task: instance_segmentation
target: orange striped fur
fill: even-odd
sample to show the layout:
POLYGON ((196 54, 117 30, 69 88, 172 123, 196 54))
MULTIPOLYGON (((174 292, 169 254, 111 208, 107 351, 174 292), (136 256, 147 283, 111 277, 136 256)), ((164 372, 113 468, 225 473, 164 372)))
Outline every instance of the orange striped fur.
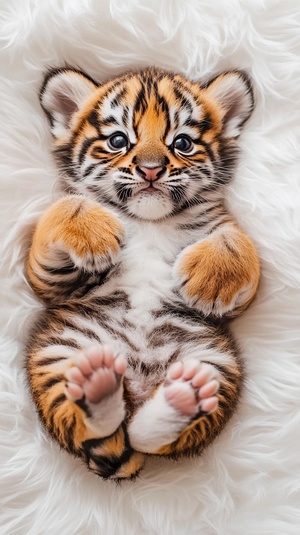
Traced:
POLYGON ((61 446, 82 459, 90 470, 105 478, 121 479, 135 477, 144 465, 145 453, 175 458, 200 454, 222 430, 237 406, 244 379, 243 364, 226 320, 243 312, 254 298, 259 283, 259 259, 253 244, 224 206, 224 188, 232 179, 238 154, 238 137, 253 108, 251 83, 245 73, 238 71, 225 72, 203 86, 178 74, 152 68, 140 71, 127 73, 100 85, 83 73, 70 69, 59 69, 48 74, 41 91, 41 104, 49 119, 54 139, 54 153, 61 170, 61 185, 66 195, 50 206, 37 223, 26 265, 27 277, 34 291, 45 303, 45 310, 29 337, 27 351, 27 371, 32 394, 42 421, 61 446), (181 387, 192 400, 193 414, 178 407, 181 387), (213 376, 202 384, 213 393, 202 396, 196 377, 209 369, 213 376), (167 394, 170 384, 175 387, 175 401, 167 394), (105 374, 112 385, 108 388, 101 374, 105 374), (179 362, 183 369, 176 377, 179 362), (212 411, 202 409, 211 403, 212 411))

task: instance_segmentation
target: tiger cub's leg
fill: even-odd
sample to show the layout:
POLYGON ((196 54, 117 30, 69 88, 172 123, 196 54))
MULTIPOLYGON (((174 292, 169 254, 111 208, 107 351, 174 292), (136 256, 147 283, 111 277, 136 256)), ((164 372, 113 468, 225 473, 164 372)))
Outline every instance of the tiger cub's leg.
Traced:
POLYGON ((242 369, 237 365, 224 367, 220 365, 216 366, 196 359, 189 359, 183 362, 177 362, 170 366, 165 380, 157 389, 152 398, 147 401, 135 415, 128 428, 131 443, 136 450, 148 453, 166 455, 176 459, 182 455, 192 455, 199 454, 213 439, 221 431, 233 412, 238 400, 242 379, 242 369))
POLYGON ((63 345, 60 350, 54 345, 38 349, 33 349, 29 355, 27 367, 32 394, 42 419, 52 436, 56 438, 62 447, 84 459, 90 470, 105 478, 130 478, 140 470, 144 463, 142 454, 134 452, 129 442, 124 422, 125 414, 125 407, 123 399, 123 377, 127 366, 124 358, 115 354, 107 345, 103 346, 99 345, 85 350, 79 351, 63 345))
POLYGON ((109 211, 99 204, 79 195, 69 195, 62 198, 49 207, 37 223, 27 261, 26 271, 28 279, 33 289, 38 296, 51 305, 64 301, 79 292, 84 293, 85 287, 90 287, 92 283, 99 284, 102 275, 113 266, 117 259, 124 236, 124 232, 121 222, 109 211))
POLYGON ((179 287, 179 291, 188 305, 202 311, 206 317, 210 315, 229 318, 238 316, 248 307, 254 298, 258 287, 260 272, 259 259, 255 248, 250 238, 233 222, 228 222, 221 225, 204 239, 187 247, 179 254, 174 267, 174 275, 179 287))

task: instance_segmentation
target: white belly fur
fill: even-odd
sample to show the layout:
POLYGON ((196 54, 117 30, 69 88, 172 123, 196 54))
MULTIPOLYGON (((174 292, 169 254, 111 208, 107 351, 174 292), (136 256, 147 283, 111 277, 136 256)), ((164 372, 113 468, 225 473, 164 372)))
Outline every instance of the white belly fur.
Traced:
POLYGON ((175 259, 182 247, 180 243, 176 243, 174 230, 164 225, 149 223, 138 223, 140 224, 131 226, 126 244, 122 252, 122 274, 118 285, 120 289, 125 291, 130 296, 132 307, 128 319, 139 325, 145 325, 149 317, 149 312, 159 307, 161 298, 166 298, 171 297, 174 286, 174 281, 172 275, 172 270, 175 259))

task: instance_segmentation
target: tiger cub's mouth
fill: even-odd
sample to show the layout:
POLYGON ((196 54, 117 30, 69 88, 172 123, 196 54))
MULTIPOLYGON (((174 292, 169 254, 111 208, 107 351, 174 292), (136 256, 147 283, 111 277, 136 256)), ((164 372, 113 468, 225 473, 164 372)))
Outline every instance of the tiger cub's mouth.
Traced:
POLYGON ((146 192, 152 194, 156 192, 160 192, 162 191, 157 188, 157 187, 151 185, 147 187, 142 189, 141 192, 146 192))

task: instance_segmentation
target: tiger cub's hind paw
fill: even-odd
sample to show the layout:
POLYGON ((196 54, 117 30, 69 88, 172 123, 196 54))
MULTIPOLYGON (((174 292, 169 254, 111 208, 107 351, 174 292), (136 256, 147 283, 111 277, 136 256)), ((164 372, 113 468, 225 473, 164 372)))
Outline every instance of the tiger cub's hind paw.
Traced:
POLYGON ((125 407, 123 397, 123 377, 127 367, 125 358, 117 354, 107 345, 99 345, 79 353, 77 357, 70 368, 65 372, 65 394, 70 401, 75 403, 82 409, 85 414, 85 422, 92 433, 99 437, 106 437, 114 433, 124 419, 125 415, 125 407))
POLYGON ((96 404, 100 402, 105 398, 114 394, 119 387, 124 373, 127 367, 126 360, 121 356, 116 356, 109 346, 103 345, 99 345, 91 348, 84 352, 78 354, 77 361, 66 373, 66 394, 69 399, 76 402, 84 397, 90 403, 96 404))
POLYGON ((217 373, 212 366, 200 362, 196 359, 190 359, 183 362, 176 362, 170 366, 165 380, 159 387, 151 398, 139 409, 129 425, 129 434, 131 445, 140 452, 164 454, 168 452, 169 445, 179 438, 181 434, 192 421, 217 410, 219 401, 217 395, 219 388, 219 383, 216 378, 217 373))
POLYGON ((164 390, 165 398, 170 405, 180 413, 187 416, 194 416, 201 411, 206 413, 210 413, 216 410, 218 406, 218 399, 215 394, 219 391, 219 383, 215 378, 215 372, 213 368, 206 364, 202 364, 195 359, 191 359, 183 363, 177 362, 170 366, 164 385, 164 390))

